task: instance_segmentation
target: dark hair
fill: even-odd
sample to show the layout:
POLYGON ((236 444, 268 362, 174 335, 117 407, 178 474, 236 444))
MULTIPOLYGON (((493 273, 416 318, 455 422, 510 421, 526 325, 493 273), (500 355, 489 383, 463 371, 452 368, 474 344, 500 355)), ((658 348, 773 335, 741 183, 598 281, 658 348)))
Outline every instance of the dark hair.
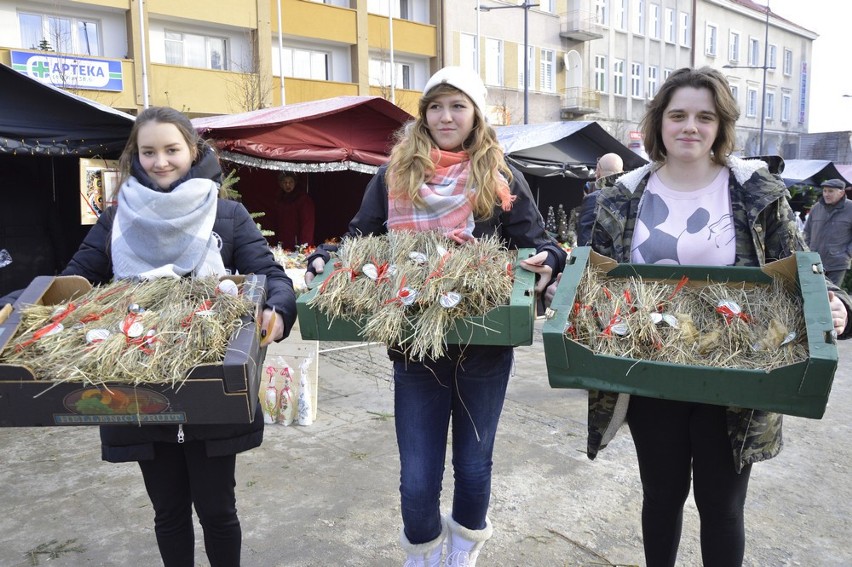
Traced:
POLYGON ((662 138, 662 123, 664 114, 675 92, 680 88, 689 87, 697 89, 708 89, 713 97, 719 122, 718 134, 712 145, 712 160, 720 165, 724 165, 728 156, 733 152, 735 145, 735 126, 740 114, 739 108, 732 94, 727 80, 722 73, 715 69, 706 66, 698 69, 681 68, 670 75, 653 99, 647 105, 646 113, 641 121, 640 128, 643 134, 645 149, 651 160, 660 162, 665 161, 667 153, 662 138))
POLYGON ((286 178, 292 178, 296 183, 298 180, 297 176, 294 172, 286 171, 282 171, 278 173, 277 179, 279 184, 286 178))
POLYGON ((193 162, 207 150, 213 148, 198 133, 192 124, 189 118, 182 113, 170 107, 150 107, 138 113, 119 161, 122 184, 131 174, 131 166, 134 159, 138 154, 138 132, 141 127, 150 122, 172 124, 179 130, 193 154, 193 162))

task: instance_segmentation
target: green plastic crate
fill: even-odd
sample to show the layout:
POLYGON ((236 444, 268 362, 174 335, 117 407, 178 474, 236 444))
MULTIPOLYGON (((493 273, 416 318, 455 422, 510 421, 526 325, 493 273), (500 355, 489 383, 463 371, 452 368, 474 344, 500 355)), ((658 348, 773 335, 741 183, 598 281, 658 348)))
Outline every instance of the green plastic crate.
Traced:
POLYGON ((759 268, 621 264, 595 253, 588 246, 573 249, 551 307, 555 314, 543 325, 543 340, 550 387, 611 391, 658 398, 752 408, 811 418, 821 418, 824 413, 837 365, 837 350, 821 262, 818 253, 802 252, 759 268), (640 276, 646 280, 670 280, 677 283, 684 275, 693 281, 770 283, 770 277, 782 277, 794 283, 803 300, 809 355, 808 360, 769 371, 681 365, 596 354, 564 334, 580 280, 590 262, 612 277, 640 276))
MULTIPOLYGON (((469 344, 519 346, 532 344, 535 309, 535 296, 534 292, 535 274, 520 267, 519 260, 529 258, 536 252, 532 249, 520 249, 513 267, 515 278, 509 305, 496 306, 483 317, 470 317, 458 320, 446 337, 446 344, 469 344)), ((308 302, 314 297, 318 289, 331 270, 326 270, 311 283, 311 289, 297 298, 297 306, 299 326, 303 340, 312 340, 361 342, 365 340, 361 334, 364 320, 346 320, 338 318, 331 322, 323 312, 309 306, 308 302)))

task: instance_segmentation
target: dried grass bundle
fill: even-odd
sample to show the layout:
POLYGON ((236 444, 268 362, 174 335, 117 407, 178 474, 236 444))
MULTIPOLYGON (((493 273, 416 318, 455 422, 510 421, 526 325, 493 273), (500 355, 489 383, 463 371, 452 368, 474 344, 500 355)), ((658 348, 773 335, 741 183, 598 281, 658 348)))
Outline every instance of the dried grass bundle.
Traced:
POLYGON ((385 235, 344 239, 332 264, 333 268, 308 304, 325 314, 331 321, 340 318, 364 322, 361 333, 365 340, 405 346, 410 357, 417 359, 441 357, 445 351, 445 335, 458 318, 482 316, 495 306, 508 304, 514 281, 510 270, 517 253, 507 250, 496 236, 482 238, 460 246, 438 232, 394 232, 385 235))
MULTIPOLYGON (((251 299, 224 291, 229 284, 220 285, 217 278, 185 278, 134 282, 121 281, 100 287, 60 305, 47 306, 35 305, 24 307, 20 326, 0 356, 4 363, 29 367, 39 380, 82 382, 97 385, 109 382, 135 385, 145 383, 181 385, 190 369, 199 365, 221 362, 233 333, 242 326, 241 315, 253 314, 255 306, 251 299)), ((239 291, 239 286, 231 286, 230 292, 239 291)))
POLYGON ((801 298, 788 290, 780 280, 774 278, 769 285, 738 283, 672 281, 648 281, 639 277, 611 278, 590 266, 579 283, 572 311, 564 334, 599 354, 687 365, 748 369, 772 369, 807 360, 808 354, 806 331, 801 298))

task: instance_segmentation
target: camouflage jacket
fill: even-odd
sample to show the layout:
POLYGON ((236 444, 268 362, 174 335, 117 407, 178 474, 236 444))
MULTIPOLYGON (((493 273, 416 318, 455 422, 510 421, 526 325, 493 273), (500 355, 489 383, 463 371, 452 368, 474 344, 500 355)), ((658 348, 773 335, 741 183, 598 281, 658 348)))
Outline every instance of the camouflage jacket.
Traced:
MULTIPOLYGON (((764 161, 744 160, 731 156, 729 160, 730 178, 729 184, 736 239, 735 265, 760 266, 806 248, 795 223, 794 214, 788 203, 789 194, 782 180, 769 172, 764 161)), ((619 177, 615 185, 602 189, 598 197, 591 244, 594 250, 622 263, 631 262, 631 245, 636 220, 643 201, 644 190, 651 173, 662 164, 650 164, 619 177)), ((735 466, 738 473, 745 465, 775 457, 782 448, 782 415, 758 410, 730 407, 727 411, 727 422, 735 466)), ((612 439, 626 417, 629 395, 598 391, 589 391, 589 402, 587 455, 591 460, 612 439)))

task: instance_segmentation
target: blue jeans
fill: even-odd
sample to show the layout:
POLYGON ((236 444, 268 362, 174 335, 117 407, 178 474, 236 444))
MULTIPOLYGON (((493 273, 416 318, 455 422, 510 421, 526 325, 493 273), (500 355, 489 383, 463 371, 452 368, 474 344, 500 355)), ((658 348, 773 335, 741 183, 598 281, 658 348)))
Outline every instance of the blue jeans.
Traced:
POLYGON ((455 479, 452 512, 453 520, 474 531, 484 528, 491 490, 492 457, 495 435, 504 400, 513 358, 513 349, 509 347, 468 346, 463 350, 450 346, 447 356, 435 361, 429 360, 422 363, 400 360, 394 362, 395 424, 401 464, 400 485, 402 517, 406 536, 411 543, 424 543, 436 539, 441 533, 440 501, 449 427, 452 418, 452 461, 455 479))

